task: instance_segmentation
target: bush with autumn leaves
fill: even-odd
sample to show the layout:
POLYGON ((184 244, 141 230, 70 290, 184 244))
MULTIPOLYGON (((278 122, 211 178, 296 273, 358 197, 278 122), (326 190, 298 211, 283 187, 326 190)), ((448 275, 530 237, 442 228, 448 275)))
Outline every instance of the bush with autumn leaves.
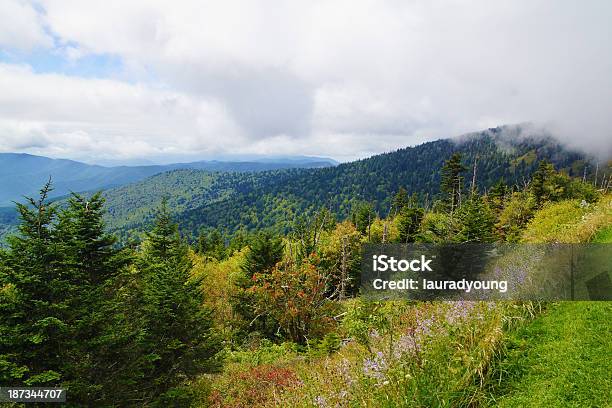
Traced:
POLYGON ((249 290, 255 300, 255 309, 258 316, 265 316, 270 318, 278 324, 279 335, 286 339, 299 344, 305 344, 308 340, 322 337, 335 326, 334 315, 339 311, 339 305, 328 298, 331 276, 327 274, 319 267, 320 259, 315 253, 300 261, 290 260, 277 264, 269 273, 256 273, 253 277, 253 285, 249 290))

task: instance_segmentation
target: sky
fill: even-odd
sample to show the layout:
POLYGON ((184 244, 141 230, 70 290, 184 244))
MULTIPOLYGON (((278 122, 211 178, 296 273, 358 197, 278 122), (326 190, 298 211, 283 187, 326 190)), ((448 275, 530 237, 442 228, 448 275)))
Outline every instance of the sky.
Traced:
POLYGON ((204 1, 116 0, 94 1, 62 0, 0 0, 0 152, 22 152, 94 162, 142 160, 157 161, 227 157, 233 155, 320 155, 345 161, 428 141, 506 124, 530 122, 547 129, 568 144, 602 156, 612 155, 612 1, 520 0, 405 0, 204 1))

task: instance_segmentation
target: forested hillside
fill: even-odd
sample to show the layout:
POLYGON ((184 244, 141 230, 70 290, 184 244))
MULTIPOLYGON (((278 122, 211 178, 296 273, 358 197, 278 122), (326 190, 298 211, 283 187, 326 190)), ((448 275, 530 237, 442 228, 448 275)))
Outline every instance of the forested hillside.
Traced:
POLYGON ((35 195, 40 187, 44 183, 51 177, 54 182, 54 189, 51 193, 51 198, 66 195, 72 192, 93 191, 115 187, 138 181, 162 172, 178 169, 195 169, 211 171, 242 172, 250 172, 302 167, 307 168, 316 168, 334 165, 336 163, 329 159, 304 157, 271 159, 256 161, 201 161, 189 163, 179 163, 163 165, 106 167, 88 164, 70 160, 53 159, 25 154, 0 153, 0 206, 11 206, 13 201, 21 200, 25 196, 35 195))
POLYGON ((245 185, 259 185, 275 178, 278 173, 273 171, 259 174, 231 172, 210 172, 198 170, 182 169, 162 173, 142 181, 103 192, 109 209, 107 216, 108 221, 112 228, 120 231, 127 232, 141 228, 153 221, 156 210, 165 198, 170 209, 175 213, 180 213, 209 204, 224 200, 241 192, 245 185))
MULTIPOLYGON (((473 173, 473 165, 476 161, 476 177, 479 190, 484 191, 501 179, 510 185, 523 186, 543 158, 547 159, 558 169, 571 176, 584 176, 586 158, 583 154, 567 150, 550 136, 522 137, 520 127, 500 127, 454 139, 438 140, 357 161, 320 169, 295 169, 244 175, 211 174, 194 171, 167 174, 105 193, 112 217, 107 218, 110 226, 125 235, 126 227, 142 231, 150 219, 161 195, 167 195, 183 232, 195 238, 201 228, 218 228, 230 234, 242 227, 249 229, 272 228, 286 233, 298 216, 309 216, 323 207, 327 208, 339 219, 345 218, 366 202, 381 216, 386 216, 390 208, 392 194, 403 187, 411 194, 416 192, 421 205, 432 207, 439 197, 440 167, 455 152, 462 153, 462 164, 468 168, 464 176, 469 186, 473 173)), ((586 174, 590 175, 595 167, 589 165, 586 174)))

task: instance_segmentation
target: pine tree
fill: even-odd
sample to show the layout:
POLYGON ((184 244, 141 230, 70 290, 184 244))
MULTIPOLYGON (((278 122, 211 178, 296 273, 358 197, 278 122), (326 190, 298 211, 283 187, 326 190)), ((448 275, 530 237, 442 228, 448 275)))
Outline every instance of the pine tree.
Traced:
POLYGON ((445 201, 450 208, 450 212, 453 213, 461 203, 462 192, 464 189, 464 178, 462 174, 467 168, 462 163, 462 158, 460 153, 454 153, 444 164, 441 170, 441 182, 440 189, 446 196, 445 201))
POLYGON ((551 192, 551 180, 556 173, 552 164, 545 160, 541 160, 538 166, 538 169, 534 172, 531 183, 531 190, 536 201, 536 205, 539 207, 550 198, 551 192))
POLYGON ((494 238, 493 230, 495 222, 495 218, 491 210, 486 202, 479 194, 475 193, 457 212, 457 217, 459 222, 458 231, 455 238, 458 242, 492 242, 494 238))
POLYGON ((258 332, 263 335, 269 337, 273 337, 276 329, 276 323, 269 318, 262 316, 257 316, 256 309, 257 300, 252 292, 251 288, 253 287, 255 274, 269 274, 278 263, 282 260, 284 251, 284 245, 281 239, 267 232, 260 232, 252 241, 250 245, 244 261, 241 267, 242 273, 237 280, 236 284, 237 288, 236 292, 232 299, 232 307, 236 314, 242 318, 244 324, 241 329, 246 332, 258 332))
POLYGON ((416 236, 419 230, 420 225, 424 215, 424 209, 420 208, 404 208, 399 217, 398 229, 399 231, 399 242, 404 243, 408 243, 415 242, 416 236))
POLYGON ((164 406, 172 400, 174 404, 184 399, 186 405, 189 396, 181 386, 185 380, 205 372, 217 369, 219 364, 218 355, 221 348, 220 340, 213 330, 210 311, 203 306, 202 294, 197 283, 189 278, 192 265, 188 246, 180 237, 177 224, 173 223, 165 202, 160 208, 154 227, 147 234, 137 265, 142 285, 142 308, 139 312, 142 335, 138 342, 143 356, 138 362, 141 366, 143 377, 138 388, 142 401, 164 406))
POLYGON ((16 204, 20 215, 19 235, 8 237, 8 249, 3 255, 4 283, 0 295, 0 370, 0 382, 4 385, 59 386, 64 379, 65 359, 68 353, 64 346, 70 339, 75 331, 69 295, 70 284, 63 277, 59 265, 62 259, 62 252, 55 238, 55 220, 58 208, 48 203, 47 197, 52 190, 50 180, 42 189, 38 200, 28 199, 30 205, 16 204))

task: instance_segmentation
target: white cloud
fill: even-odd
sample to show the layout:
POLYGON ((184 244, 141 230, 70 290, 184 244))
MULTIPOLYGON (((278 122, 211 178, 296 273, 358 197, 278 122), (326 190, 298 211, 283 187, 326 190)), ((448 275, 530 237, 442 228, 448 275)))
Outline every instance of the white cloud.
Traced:
POLYGON ((24 1, 16 0, 4 0, 0 2, 0 48, 6 48, 9 50, 24 51, 28 51, 36 47, 50 47, 53 43, 52 38, 44 31, 41 19, 39 15, 31 4, 24 1))
POLYGON ((612 4, 606 1, 583 2, 543 0, 496 2, 484 0, 428 1, 248 1, 183 1, 179 3, 147 0, 91 2, 40 0, 44 13, 34 20, 54 33, 67 57, 76 61, 89 54, 119 56, 133 85, 116 80, 96 80, 18 72, 23 69, 6 66, 0 72, 10 90, 0 97, 0 117, 12 123, 28 123, 52 135, 50 146, 61 146, 73 155, 95 152, 108 155, 139 156, 167 152, 284 153, 329 155, 347 159, 500 124, 533 121, 545 124, 568 142, 593 150, 612 149, 608 118, 612 104, 612 56, 608 42, 611 37, 612 4))
POLYGON ((178 152, 213 153, 221 149, 231 149, 244 143, 241 133, 226 113, 223 105, 212 99, 194 98, 181 93, 111 80, 97 80, 77 78, 54 74, 35 74, 29 68, 0 64, 0 129, 0 150, 9 151, 17 150, 68 157, 126 158, 178 152))

